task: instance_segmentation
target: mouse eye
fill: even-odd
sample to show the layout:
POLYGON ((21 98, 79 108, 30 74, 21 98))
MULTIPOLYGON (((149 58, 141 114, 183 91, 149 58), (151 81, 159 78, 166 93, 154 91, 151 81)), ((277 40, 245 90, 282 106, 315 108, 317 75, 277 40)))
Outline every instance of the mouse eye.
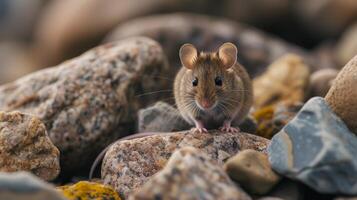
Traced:
POLYGON ((196 76, 192 81, 192 85, 195 86, 199 85, 198 84, 198 80, 196 76))
POLYGON ((222 86, 222 78, 219 76, 218 75, 215 79, 215 84, 218 86, 222 86))

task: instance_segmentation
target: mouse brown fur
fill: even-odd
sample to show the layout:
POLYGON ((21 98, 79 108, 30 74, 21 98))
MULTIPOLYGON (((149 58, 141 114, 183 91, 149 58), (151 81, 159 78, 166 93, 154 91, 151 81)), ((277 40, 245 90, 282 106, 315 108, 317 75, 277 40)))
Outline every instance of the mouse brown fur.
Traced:
POLYGON ((175 78, 174 87, 174 96, 178 109, 185 120, 195 126, 195 129, 200 132, 207 132, 207 129, 211 129, 221 127, 221 131, 235 132, 239 130, 231 126, 232 122, 239 124, 247 115, 253 103, 253 94, 252 83, 250 78, 244 67, 237 62, 237 49, 235 45, 231 43, 224 43, 217 52, 198 52, 194 46, 190 44, 183 45, 180 50, 180 56, 182 67, 175 78))

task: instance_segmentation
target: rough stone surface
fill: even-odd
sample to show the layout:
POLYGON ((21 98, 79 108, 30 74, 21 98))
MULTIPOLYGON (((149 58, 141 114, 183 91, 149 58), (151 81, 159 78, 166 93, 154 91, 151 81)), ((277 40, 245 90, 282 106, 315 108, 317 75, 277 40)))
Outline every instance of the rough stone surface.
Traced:
POLYGON ((284 200, 301 200, 308 199, 306 196, 306 188, 301 183, 287 179, 283 179, 278 185, 273 188, 273 190, 268 193, 267 196, 278 198, 280 198, 284 200))
POLYGON ((191 146, 200 149, 219 164, 222 165, 225 160, 234 155, 241 150, 246 149, 254 149, 258 151, 265 152, 269 141, 263 138, 245 133, 225 133, 217 131, 212 131, 209 133, 196 133, 189 131, 169 133, 161 133, 157 135, 137 139, 115 142, 107 152, 103 161, 101 174, 104 184, 108 184, 114 187, 123 197, 127 197, 129 193, 142 185, 154 174, 163 168, 175 149, 187 146, 191 146))
POLYGON ((108 200, 120 200, 119 196, 115 190, 109 186, 107 186, 97 183, 85 181, 80 181, 73 185, 63 186, 62 186, 58 188, 65 197, 69 200, 76 200, 80 199, 87 200, 85 199, 91 200, 89 199, 108 200))
POLYGON ((308 101, 294 119, 287 124, 282 131, 275 135, 272 140, 269 147, 269 159, 273 169, 283 175, 301 181, 315 190, 322 193, 334 194, 336 193, 353 195, 357 193, 357 161, 355 157, 357 154, 357 138, 347 127, 343 122, 329 107, 323 98, 319 97, 315 97, 308 101))
POLYGON ((357 55, 357 22, 350 27, 348 29, 342 36, 340 40, 338 42, 336 46, 337 46, 335 51, 336 57, 336 59, 339 63, 341 67, 343 66, 351 59, 356 55, 357 55))
POLYGON ((334 80, 339 72, 339 70, 330 68, 329 69, 325 69, 319 70, 311 74, 313 75, 310 76, 309 87, 309 95, 310 97, 319 96, 324 97, 332 86, 334 80))
POLYGON ((351 131, 357 134, 357 100, 356 102, 357 96, 357 55, 347 63, 339 73, 334 81, 332 86, 325 97, 326 101, 330 106, 333 111, 344 121, 351 131))
POLYGON ((66 200, 66 198, 59 193, 53 186, 39 179, 33 175, 29 173, 25 172, 7 173, 0 173, 0 199, 5 200, 66 200))
POLYGON ((258 135, 265 138, 270 139, 284 127, 296 114, 300 109, 302 107, 302 103, 297 103, 299 102, 293 103, 281 102, 274 105, 266 106, 257 110, 252 114, 257 124, 257 128, 256 135, 258 135))
POLYGON ((304 99, 306 94, 305 94, 308 84, 310 73, 309 67, 304 63, 302 58, 297 55, 291 54, 287 54, 275 61, 270 65, 268 67, 265 73, 258 77, 253 80, 254 102, 254 107, 259 108, 269 105, 273 105, 281 101, 287 101, 293 103, 298 102, 302 102, 304 99))
POLYGON ((334 200, 357 200, 357 197, 337 197, 339 198, 335 198, 334 200))
POLYGON ((135 125, 136 112, 140 108, 152 102, 155 98, 148 96, 144 98, 135 97, 137 94, 164 89, 168 86, 167 80, 154 78, 158 74, 164 73, 168 70, 167 61, 160 46, 150 39, 138 37, 104 45, 91 50, 77 58, 67 61, 58 66, 42 70, 26 76, 14 82, 0 86, 0 110, 18 110, 38 116, 45 124, 52 142, 60 149, 62 168, 66 170, 73 170, 88 165, 101 149, 112 142, 122 134, 130 133, 135 125), (143 78, 144 74, 151 78, 143 78))
MULTIPOLYGON (((180 46, 185 43, 193 43, 199 50, 214 51, 223 43, 228 41, 234 43, 238 48, 238 62, 245 66, 251 77, 255 77, 259 73, 263 72, 268 65, 280 57, 287 53, 293 53, 301 56, 308 65, 315 69, 323 67, 318 60, 310 56, 307 52, 296 46, 287 43, 254 28, 225 19, 192 14, 177 13, 179 14, 168 14, 139 18, 122 23, 111 33, 107 37, 106 41, 113 41, 135 35, 147 36, 154 39, 160 43, 167 54, 172 65, 177 70, 181 67, 178 54, 180 46)), ((238 6, 228 7, 237 13, 238 6)), ((255 1, 260 7, 263 1, 255 1)), ((244 1, 244 5, 250 4, 244 1)), ((172 78, 175 74, 173 70, 172 78)), ((270 0, 268 4, 272 4, 270 0)), ((237 0, 232 1, 237 2, 237 0)))
POLYGON ((46 130, 45 125, 36 117, 18 112, 0 112, 0 171, 4 172, 27 171, 31 172, 36 175, 45 180, 51 180, 56 178, 60 171, 60 167, 59 163, 60 153, 58 149, 53 145, 48 136, 46 130))
POLYGON ((139 114, 138 131, 141 132, 169 132, 180 131, 189 129, 192 126, 186 122, 181 116, 177 109, 173 107, 167 103, 163 102, 157 102, 156 104, 150 107, 143 109, 139 110, 139 114))
POLYGON ((233 183, 218 164, 208 156, 196 148, 189 147, 185 147, 174 152, 164 168, 156 174, 130 197, 128 198, 131 200, 158 199, 166 199, 189 200, 202 199, 213 200, 217 199, 226 200, 231 200, 235 199, 244 200, 251 200, 251 198, 242 190, 233 183))
POLYGON ((268 157, 266 154, 249 149, 240 152, 236 155, 227 160, 225 164, 225 169, 228 174, 232 179, 240 184, 244 188, 251 193, 260 195, 265 194, 271 190, 280 180, 280 176, 275 173, 272 169, 269 162, 268 157))

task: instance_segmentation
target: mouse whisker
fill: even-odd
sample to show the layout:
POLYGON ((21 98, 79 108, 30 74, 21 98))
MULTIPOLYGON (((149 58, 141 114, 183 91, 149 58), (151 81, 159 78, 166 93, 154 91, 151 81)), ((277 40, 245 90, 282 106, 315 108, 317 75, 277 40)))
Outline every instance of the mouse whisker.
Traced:
POLYGON ((172 92, 172 88, 171 90, 162 90, 149 92, 141 94, 135 95, 137 97, 145 96, 148 95, 160 93, 165 92, 172 92))

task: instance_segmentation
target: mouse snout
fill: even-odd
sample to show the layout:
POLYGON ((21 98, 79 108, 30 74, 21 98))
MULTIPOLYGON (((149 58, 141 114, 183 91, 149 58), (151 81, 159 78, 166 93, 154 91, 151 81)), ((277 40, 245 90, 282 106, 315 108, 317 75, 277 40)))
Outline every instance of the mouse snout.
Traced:
POLYGON ((205 98, 200 101, 201 106, 205 109, 210 109, 213 105, 214 103, 211 101, 205 98))

